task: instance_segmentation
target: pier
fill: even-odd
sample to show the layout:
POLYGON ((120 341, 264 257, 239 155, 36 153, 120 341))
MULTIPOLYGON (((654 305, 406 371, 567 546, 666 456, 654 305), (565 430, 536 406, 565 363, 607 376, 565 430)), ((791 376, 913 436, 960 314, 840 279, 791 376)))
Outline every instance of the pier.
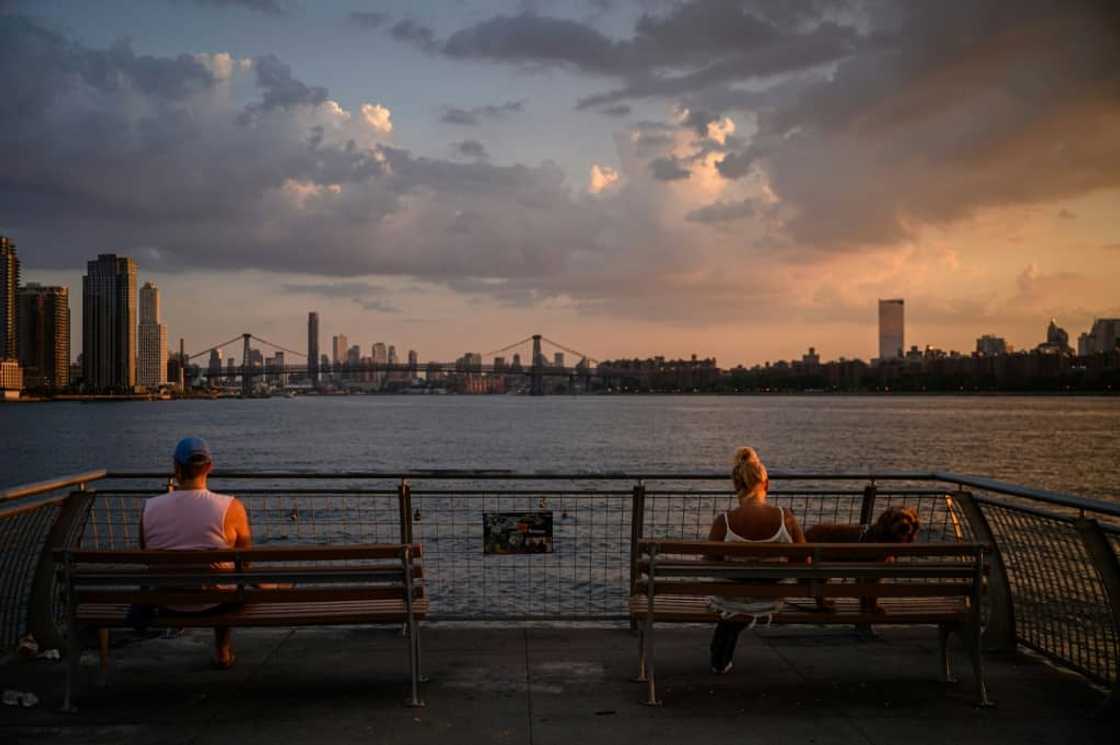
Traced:
MULTIPOLYGON (((950 473, 772 473, 771 501, 791 508, 806 527, 825 520, 863 524, 892 503, 916 506, 922 518, 922 542, 973 541, 989 545, 984 636, 989 687, 998 708, 975 710, 971 678, 952 686, 937 681, 937 637, 926 629, 784 627, 745 633, 732 675, 714 677, 707 669, 708 626, 661 629, 658 674, 667 702, 660 708, 643 707, 641 687, 634 684, 636 642, 625 614, 638 558, 633 549, 641 538, 699 538, 732 499, 723 473, 523 473, 493 470, 335 473, 215 472, 212 488, 239 496, 249 509, 257 546, 409 542, 422 544, 430 614, 424 626, 427 708, 402 708, 409 667, 389 629, 257 629, 236 631, 239 664, 231 673, 207 670, 207 630, 168 635, 114 632, 114 667, 109 688, 88 687, 75 714, 58 713, 64 665, 9 654, 0 670, 5 688, 35 692, 39 707, 0 709, 3 740, 261 742, 367 738, 379 742, 587 742, 757 739, 776 742, 1106 742, 1116 710, 1120 643, 1120 508, 1115 504, 950 473), (535 555, 484 555, 483 515, 548 512, 552 519, 552 552, 535 555)), ((133 548, 142 500, 167 488, 167 473, 98 471, 7 490, 0 495, 0 534, 5 544, 0 577, 0 638, 8 651, 29 631, 43 649, 60 647, 62 630, 51 548, 133 548)), ((97 655, 87 650, 82 673, 93 683, 97 655)), ((965 651, 957 644, 951 652, 963 668, 965 651)))

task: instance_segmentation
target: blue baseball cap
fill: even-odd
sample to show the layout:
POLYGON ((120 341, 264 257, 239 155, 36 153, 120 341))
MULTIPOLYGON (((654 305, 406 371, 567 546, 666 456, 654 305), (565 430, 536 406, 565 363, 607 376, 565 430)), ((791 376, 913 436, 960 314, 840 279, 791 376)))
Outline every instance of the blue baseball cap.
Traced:
POLYGON ((203 462, 212 463, 212 454, 206 442, 202 438, 190 436, 180 440, 175 449, 174 454, 174 461, 181 465, 203 462))

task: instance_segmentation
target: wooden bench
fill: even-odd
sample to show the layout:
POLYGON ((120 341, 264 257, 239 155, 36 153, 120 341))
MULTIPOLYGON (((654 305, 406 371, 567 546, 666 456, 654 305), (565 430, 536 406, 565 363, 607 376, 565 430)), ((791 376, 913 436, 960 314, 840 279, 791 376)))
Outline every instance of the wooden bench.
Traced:
POLYGON ((81 628, 95 628, 102 632, 103 667, 107 662, 108 646, 106 629, 138 625, 129 608, 159 609, 142 623, 152 627, 250 627, 400 624, 407 626, 411 680, 410 706, 422 706, 418 686, 421 679, 421 653, 418 623, 428 614, 428 601, 424 593, 420 545, 370 544, 366 545, 264 547, 248 549, 180 551, 140 550, 112 551, 58 550, 55 556, 66 598, 68 662, 64 709, 70 710, 79 670, 81 628), (168 608, 223 604, 209 613, 177 613, 168 608))
MULTIPOLYGON (((985 566, 985 547, 979 544, 751 544, 699 541, 645 540, 640 542, 640 561, 628 612, 640 631, 639 652, 639 680, 648 683, 647 704, 658 705, 655 679, 654 646, 655 623, 715 623, 721 616, 707 604, 712 595, 741 601, 784 600, 785 604, 768 622, 775 624, 854 625, 871 624, 936 625, 939 630, 942 674, 946 681, 953 681, 947 647, 948 634, 956 632, 968 646, 978 690, 977 705, 990 706, 983 675, 980 643, 981 623, 979 611, 985 566), (865 608, 860 599, 878 599, 880 609, 865 608), (832 608, 818 609, 818 598, 832 603, 832 608), (887 564, 882 560, 889 555, 898 558, 887 564)), ((765 615, 758 623, 767 624, 765 615)))

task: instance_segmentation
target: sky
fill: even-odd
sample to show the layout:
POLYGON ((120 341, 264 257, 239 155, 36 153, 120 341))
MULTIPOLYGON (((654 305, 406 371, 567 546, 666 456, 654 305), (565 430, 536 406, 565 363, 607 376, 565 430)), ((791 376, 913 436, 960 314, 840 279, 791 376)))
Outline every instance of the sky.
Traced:
POLYGON ((322 351, 339 332, 368 354, 378 340, 440 361, 496 349, 537 332, 597 359, 658 355, 715 357, 722 367, 800 357, 811 345, 827 360, 877 355, 877 299, 906 299, 906 344, 972 351, 980 334, 998 334, 1020 349, 1036 345, 1052 316, 1076 338, 1097 317, 1120 317, 1120 4, 1085 0, 732 1, 576 0, 569 2, 364 2, 293 0, 0 0, 0 233, 15 240, 27 280, 70 287, 74 356, 81 350, 81 275, 98 252, 132 256, 141 282, 158 284, 170 338, 193 353, 246 331, 297 350, 306 349, 306 313, 320 312, 322 351))

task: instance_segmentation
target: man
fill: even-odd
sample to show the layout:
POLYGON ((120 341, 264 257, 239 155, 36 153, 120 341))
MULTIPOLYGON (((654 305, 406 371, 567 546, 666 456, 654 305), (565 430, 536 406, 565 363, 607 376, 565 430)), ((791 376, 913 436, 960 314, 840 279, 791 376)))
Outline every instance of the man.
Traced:
MULTIPOLYGON (((243 504, 236 498, 211 492, 207 487, 207 478, 213 466, 211 452, 202 438, 186 437, 179 442, 174 452, 174 468, 175 486, 173 491, 147 500, 140 520, 140 543, 142 548, 172 550, 247 548, 251 547, 251 535, 247 513, 243 504)), ((231 641, 231 628, 215 627, 215 665, 221 669, 229 669, 235 662, 231 641)), ((180 613, 203 613, 213 611, 221 606, 197 606, 189 608, 170 609, 180 613)))

